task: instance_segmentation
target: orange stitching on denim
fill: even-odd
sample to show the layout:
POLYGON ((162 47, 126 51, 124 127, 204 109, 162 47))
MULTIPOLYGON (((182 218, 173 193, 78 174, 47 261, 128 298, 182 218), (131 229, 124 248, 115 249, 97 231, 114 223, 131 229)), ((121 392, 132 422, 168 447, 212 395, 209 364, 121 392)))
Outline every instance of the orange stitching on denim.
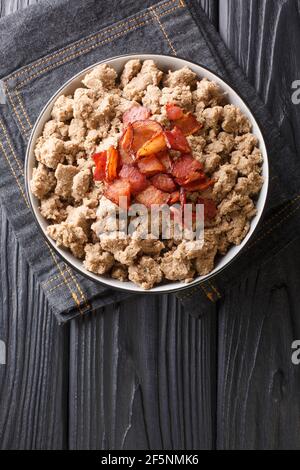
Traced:
POLYGON ((4 84, 5 89, 5 93, 6 93, 12 106, 18 121, 19 121, 20 124, 22 129, 23 129, 24 134, 27 135, 28 131, 24 126, 17 109, 12 99, 12 97, 10 93, 7 88, 6 84, 4 84))
MULTIPOLYGON (((146 18, 150 13, 148 10, 144 12, 136 15, 130 19, 126 19, 122 21, 116 25, 87 38, 85 38, 72 44, 73 45, 68 46, 63 49, 38 60, 33 64, 26 67, 12 75, 7 80, 11 80, 18 77, 23 75, 27 72, 31 70, 35 69, 40 65, 48 63, 53 59, 62 55, 83 45, 93 41, 98 38, 102 36, 129 24, 137 20, 146 18)), ((176 0, 171 0, 160 5, 154 8, 159 11, 171 4, 175 4, 176 0)), ((182 0, 178 0, 182 4, 182 0)))
POLYGON ((268 231, 263 234, 246 248, 245 251, 247 251, 254 246, 259 242, 265 238, 265 237, 271 233, 277 228, 284 222, 289 218, 300 208, 300 203, 298 206, 291 211, 279 222, 275 225, 268 231))
POLYGON ((2 143, 0 141, 0 146, 2 150, 4 156, 7 161, 12 172, 14 177, 15 177, 16 181, 22 196, 23 196, 25 203, 28 208, 30 208, 29 203, 26 197, 23 189, 19 181, 15 171, 9 160, 9 159, 2 143))
POLYGON ((61 269, 60 265, 57 261, 56 256, 55 256, 53 251, 50 247, 48 244, 49 251, 54 261, 57 266, 65 284, 68 288, 70 292, 73 299, 77 305, 77 307, 79 311, 81 314, 83 313, 81 308, 80 303, 76 295, 73 291, 65 276, 64 272, 65 271, 61 269))
POLYGON ((15 159, 21 173, 24 178, 24 173, 23 168, 21 163, 17 157, 11 143, 6 129, 3 124, 1 120, 0 121, 0 125, 1 127, 7 142, 12 153, 15 159))
POLYGON ((177 53, 166 31, 157 14, 155 10, 151 7, 150 6, 150 10, 153 14, 157 22, 158 23, 161 30, 167 41, 170 48, 173 52, 176 57, 177 55, 177 53))
POLYGON ((18 100, 20 104, 20 106, 23 112, 23 114, 28 124, 30 129, 32 129, 33 126, 32 125, 27 112, 25 108, 21 99, 20 92, 19 94, 18 90, 15 90, 15 93, 18 100))
POLYGON ((208 281, 210 285, 213 290, 217 295, 220 300, 222 297, 222 296, 218 290, 217 287, 212 284, 211 281, 208 281))
MULTIPOLYGON (((17 176, 8 156, 4 147, 0 141, 0 146, 5 157, 7 161, 18 186, 25 202, 26 206, 30 209, 30 206, 28 201, 23 190, 22 186, 19 181, 17 176)), ((45 243, 49 250, 51 255, 63 278, 64 279, 65 279, 64 275, 54 255, 54 254, 48 244, 45 243)), ((74 296, 72 290, 66 280, 66 284, 70 291, 72 295, 72 296, 74 300, 74 296)), ((7 141, 9 141, 7 133, 6 132, 6 137, 7 141)), ((14 158, 17 160, 15 153, 13 153, 14 158)), ((82 313, 79 305, 78 308, 81 313, 82 313)), ((1 125, 2 126, 4 125, 3 124, 0 119, 1 125)))
POLYGON ((123 36, 128 32, 136 29, 141 26, 148 24, 152 20, 148 20, 140 23, 134 26, 112 36, 100 42, 96 43, 92 45, 87 48, 72 54, 57 62, 48 66, 36 73, 31 75, 17 85, 16 89, 20 89, 26 84, 35 78, 52 69, 64 64, 73 59, 79 57, 84 54, 106 43, 112 42, 113 40, 123 36))
POLYGON ((60 274, 56 274, 54 275, 48 279, 48 280, 41 283, 41 286, 44 288, 56 280, 60 277, 60 274))
POLYGON ((49 294, 58 288, 65 285, 65 282, 64 281, 60 283, 49 290, 46 292, 49 294))
POLYGON ((91 307, 85 295, 76 279, 76 278, 71 269, 66 265, 66 268, 75 285, 77 288, 77 289, 85 303, 87 307, 88 308, 90 309, 91 307))
POLYGON ((180 299, 185 299, 189 297, 195 293, 198 289, 199 288, 193 288, 192 290, 185 294, 181 294, 179 293, 178 295, 180 299))
MULTIPOLYGON (((57 62, 48 66, 41 70, 31 75, 17 85, 16 89, 20 89, 26 84, 35 78, 36 78, 45 72, 52 69, 64 64, 73 59, 79 57, 84 54, 102 45, 113 41, 113 40, 123 36, 128 32, 136 29, 141 26, 148 24, 153 20, 151 19, 138 23, 134 26, 120 32, 104 40, 99 42, 92 45, 87 48, 72 54, 57 62)), ((178 5, 172 9, 163 12, 162 17, 172 11, 176 10, 181 7, 178 5)))
POLYGON ((212 302, 214 302, 214 300, 212 292, 210 292, 205 288, 203 284, 200 284, 199 286, 204 292, 207 298, 212 302))

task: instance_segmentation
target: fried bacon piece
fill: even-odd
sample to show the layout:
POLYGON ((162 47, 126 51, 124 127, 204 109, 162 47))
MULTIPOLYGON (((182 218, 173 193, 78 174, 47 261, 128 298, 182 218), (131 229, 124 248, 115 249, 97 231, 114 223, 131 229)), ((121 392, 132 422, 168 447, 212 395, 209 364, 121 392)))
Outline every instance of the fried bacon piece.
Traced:
POLYGON ((127 128, 124 131, 120 139, 119 143, 118 148, 122 163, 125 164, 129 164, 133 162, 133 158, 131 149, 133 140, 133 128, 131 124, 129 124, 127 128))
POLYGON ((110 146, 107 151, 106 166, 106 179, 109 183, 110 182, 117 178, 117 172, 119 160, 119 154, 117 149, 116 149, 112 146, 110 146))
POLYGON ((180 193, 179 191, 175 191, 170 194, 169 205, 175 204, 176 203, 180 201, 180 193))
POLYGON ((151 208, 152 205, 163 205, 168 203, 170 196, 168 193, 162 191, 151 185, 150 185, 143 191, 136 196, 136 201, 141 204, 145 205, 147 208, 151 208))
POLYGON ((192 113, 188 113, 183 115, 184 116, 179 119, 174 121, 174 125, 182 131, 185 136, 191 135, 197 132, 203 128, 203 124, 199 123, 196 118, 192 113))
POLYGON ((167 148, 167 145, 165 137, 163 132, 161 132, 155 135, 140 148, 137 153, 137 158, 159 153, 167 148))
POLYGON ((96 167, 94 173, 94 180, 97 181, 101 181, 105 180, 106 174, 106 169, 107 153, 108 152, 104 151, 100 153, 95 153, 92 157, 95 163, 96 167))
POLYGON ((174 121, 179 119, 183 117, 184 115, 184 113, 181 107, 173 103, 167 103, 166 106, 166 110, 167 116, 170 121, 174 121))
POLYGON ((210 187, 214 185, 214 180, 208 179, 205 176, 205 178, 194 181, 190 183, 184 185, 185 188, 188 192, 192 192, 196 191, 201 192, 206 190, 210 187))
POLYGON ((151 114, 149 110, 146 108, 140 105, 135 105, 132 107, 123 114, 123 123, 126 125, 130 123, 135 123, 133 122, 145 120, 149 118, 151 114))
POLYGON ((200 204, 204 205, 204 218, 207 219, 211 220, 212 219, 216 216, 217 212, 217 208, 215 203, 212 199, 204 198, 199 198, 197 202, 197 204, 200 204))
POLYGON ((185 136, 191 135, 203 128, 203 124, 199 123, 196 118, 192 113, 184 113, 181 107, 177 105, 169 102, 166 106, 166 110, 168 119, 173 122, 174 126, 178 127, 182 131, 185 136))
POLYGON ((191 150, 187 140, 180 128, 175 126, 171 131, 165 131, 165 136, 167 140, 168 147, 174 150, 181 151, 179 152, 185 153, 189 153, 191 150))
POLYGON ((150 156, 140 159, 137 164, 140 171, 142 173, 147 176, 153 176, 156 174, 161 173, 165 171, 165 168, 160 160, 154 155, 150 155, 150 156))
POLYGON ((201 178, 205 178, 202 165, 190 155, 182 155, 173 163, 172 174, 175 178, 177 183, 181 186, 183 186, 201 178))
POLYGON ((180 196, 179 198, 181 206, 184 207, 184 206, 187 202, 186 191, 185 189, 181 187, 180 190, 180 196))
POLYGON ((133 133, 133 137, 131 145, 131 153, 135 156, 141 147, 143 147, 145 143, 151 139, 157 134, 162 133, 162 128, 160 124, 155 121, 147 119, 149 120, 137 121, 132 124, 133 133))
POLYGON ((157 157, 163 165, 166 173, 170 173, 172 168, 172 161, 168 150, 164 150, 156 155, 157 157))
POLYGON ((126 198, 127 200, 127 207, 130 203, 131 191, 131 186, 129 181, 124 179, 117 179, 112 183, 111 183, 105 188, 104 195, 113 202, 118 205, 123 205, 121 204, 120 203, 120 197, 126 198))
POLYGON ((142 191, 147 187, 148 183, 146 178, 145 175, 140 172, 139 169, 132 165, 129 165, 125 164, 119 173, 119 177, 128 180, 130 184, 132 194, 133 193, 134 194, 138 193, 142 191))
POLYGON ((151 182, 153 186, 154 186, 158 189, 169 193, 172 193, 176 191, 176 185, 173 180, 171 176, 164 174, 157 174, 151 178, 151 182))

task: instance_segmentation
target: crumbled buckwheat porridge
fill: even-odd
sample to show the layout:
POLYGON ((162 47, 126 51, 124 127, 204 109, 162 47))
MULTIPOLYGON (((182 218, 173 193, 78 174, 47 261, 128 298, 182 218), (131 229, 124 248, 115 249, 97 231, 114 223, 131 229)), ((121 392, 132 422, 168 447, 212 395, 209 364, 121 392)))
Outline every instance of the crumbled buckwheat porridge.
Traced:
MULTIPOLYGON (((90 272, 122 281, 131 281, 144 289, 150 289, 159 283, 173 281, 191 282, 197 275, 206 275, 213 270, 217 258, 226 254, 232 245, 239 245, 248 233, 251 220, 256 214, 255 202, 263 184, 262 169, 262 155, 258 147, 258 140, 251 132, 251 124, 238 108, 226 102, 226 97, 217 84, 206 79, 200 79, 189 69, 185 67, 174 72, 163 73, 152 60, 141 61, 134 59, 127 62, 120 77, 109 65, 101 64, 87 74, 72 96, 60 96, 54 104, 50 120, 46 124, 35 148, 36 165, 31 182, 31 191, 40 201, 40 212, 49 223, 47 232, 59 247, 65 248, 82 261, 85 268, 90 272), (153 205, 172 207, 171 214, 181 215, 186 204, 190 204, 195 216, 198 204, 204 206, 204 242, 186 237, 179 239, 171 236, 166 240, 161 232, 158 237, 149 231, 145 234, 145 223, 136 224, 130 234, 122 229, 114 215, 136 203, 141 204, 149 211, 153 205)), ((174 230, 175 217, 171 217, 170 230, 174 230)))

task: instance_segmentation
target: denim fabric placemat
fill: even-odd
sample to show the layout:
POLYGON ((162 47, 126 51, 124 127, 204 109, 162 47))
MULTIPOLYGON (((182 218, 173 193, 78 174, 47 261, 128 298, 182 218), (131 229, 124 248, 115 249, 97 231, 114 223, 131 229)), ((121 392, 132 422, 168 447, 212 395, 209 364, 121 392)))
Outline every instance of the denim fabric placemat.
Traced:
POLYGON ((296 194, 296 183, 291 187, 292 175, 299 174, 296 157, 282 140, 275 126, 252 88, 245 79, 205 15, 194 1, 166 0, 161 2, 137 1, 56 0, 32 7, 24 11, 0 21, 0 76, 4 83, 5 104, 0 105, 0 197, 24 254, 33 268, 51 306, 59 321, 63 322, 107 304, 125 299, 129 294, 102 287, 79 275, 58 258, 42 237, 31 214, 24 187, 24 160, 27 143, 34 123, 41 109, 56 90, 68 79, 78 72, 99 60, 126 53, 160 53, 176 55, 208 67, 229 81, 249 103, 264 131, 271 161, 271 186, 268 206, 262 231, 252 243, 245 254, 227 270, 216 278, 195 288, 191 288, 178 295, 190 314, 201 315, 223 296, 228 282, 233 282, 251 262, 261 262, 264 256, 271 256, 272 249, 280 243, 281 236, 286 240, 286 235, 270 229, 269 223, 275 226, 282 217, 281 212, 288 205, 290 214, 300 203, 296 194), (268 234, 266 245, 264 234, 268 234), (285 171, 281 171, 284 163, 285 171))

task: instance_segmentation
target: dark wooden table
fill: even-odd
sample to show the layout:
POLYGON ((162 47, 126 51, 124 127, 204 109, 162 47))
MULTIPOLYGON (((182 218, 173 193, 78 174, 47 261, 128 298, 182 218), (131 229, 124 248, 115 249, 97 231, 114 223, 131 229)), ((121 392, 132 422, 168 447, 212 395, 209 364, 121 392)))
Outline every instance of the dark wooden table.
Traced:
MULTIPOLYGON (((292 342, 300 337, 299 293, 300 289, 300 247, 292 243, 261 269, 254 269, 227 293, 226 297, 210 315, 199 320, 189 317, 171 296, 132 300, 98 311, 92 316, 74 321, 63 327, 59 327, 47 304, 36 279, 23 257, 2 208, 0 214, 0 339, 5 341, 7 349, 7 365, 0 365, 0 447, 6 449, 86 449, 254 449, 300 449, 300 367, 291 364, 292 342), (255 299, 265 295, 263 305, 255 299)), ((293 0, 199 0, 235 58, 270 109, 282 131, 293 145, 299 149, 300 107, 291 103, 291 83, 300 78, 300 1, 293 0)), ((0 0, 0 12, 3 16, 37 1, 33 0, 0 0)))

